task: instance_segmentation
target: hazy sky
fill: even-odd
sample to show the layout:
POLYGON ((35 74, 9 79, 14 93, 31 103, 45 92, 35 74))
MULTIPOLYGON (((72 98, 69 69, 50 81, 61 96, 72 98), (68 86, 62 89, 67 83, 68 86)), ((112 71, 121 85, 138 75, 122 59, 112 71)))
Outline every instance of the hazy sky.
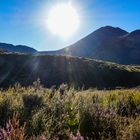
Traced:
POLYGON ((0 42, 11 43, 16 45, 18 44, 27 45, 34 48, 38 50, 56 50, 67 46, 73 43, 87 35, 97 29, 103 26, 109 25, 122 28, 128 31, 131 31, 140 28, 140 0, 0 0, 0 42), (46 23, 47 15, 51 7, 57 3, 62 1, 65 2, 71 1, 72 4, 76 7, 78 12, 80 16, 80 26, 76 33, 70 38, 65 40, 56 36, 49 31, 46 23))

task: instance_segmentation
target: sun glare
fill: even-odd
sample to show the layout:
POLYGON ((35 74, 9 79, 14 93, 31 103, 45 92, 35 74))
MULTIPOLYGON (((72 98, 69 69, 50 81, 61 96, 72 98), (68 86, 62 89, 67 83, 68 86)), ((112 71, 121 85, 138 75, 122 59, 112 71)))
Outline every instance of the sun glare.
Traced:
POLYGON ((62 4, 58 4, 53 7, 52 8, 49 12, 47 22, 48 27, 51 32, 63 38, 67 38, 72 36, 77 30, 79 27, 80 21, 78 13, 75 7, 73 6, 69 3, 60 3, 62 4))

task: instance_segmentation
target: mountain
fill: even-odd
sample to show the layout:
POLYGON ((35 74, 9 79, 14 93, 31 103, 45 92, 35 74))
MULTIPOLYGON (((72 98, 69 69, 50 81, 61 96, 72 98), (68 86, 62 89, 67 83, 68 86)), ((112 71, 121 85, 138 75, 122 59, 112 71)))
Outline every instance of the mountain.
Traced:
POLYGON ((22 45, 16 45, 16 46, 11 44, 1 43, 0 44, 0 50, 6 52, 4 51, 8 52, 21 53, 35 53, 38 51, 30 47, 22 45))
POLYGON ((58 86, 64 82, 65 82, 76 87, 80 87, 84 86, 86 88, 92 87, 103 88, 114 88, 119 86, 126 87, 134 87, 140 85, 140 66, 119 65, 119 64, 95 60, 86 58, 72 57, 68 56, 46 55, 16 54, 8 53, 10 54, 6 54, 2 53, 4 54, 0 54, 0 87, 5 88, 13 85, 18 82, 22 84, 21 85, 25 86, 29 86, 30 85, 39 78, 40 78, 41 84, 42 84, 46 87, 50 87, 54 85, 58 86))
POLYGON ((82 57, 87 57, 97 59, 114 62, 122 64, 140 64, 140 30, 137 30, 130 33, 119 28, 117 28, 109 26, 105 26, 95 31, 89 35, 77 42, 72 45, 57 51, 43 52, 41 53, 46 54, 68 55, 82 57))

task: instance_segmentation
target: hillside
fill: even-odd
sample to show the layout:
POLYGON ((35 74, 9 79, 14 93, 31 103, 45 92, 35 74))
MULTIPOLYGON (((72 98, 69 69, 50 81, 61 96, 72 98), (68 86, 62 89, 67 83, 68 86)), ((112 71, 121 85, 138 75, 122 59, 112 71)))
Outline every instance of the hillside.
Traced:
POLYGON ((3 51, 17 53, 35 53, 38 51, 30 47, 23 45, 15 45, 17 46, 10 44, 4 43, 0 43, 0 50, 3 51))
POLYGON ((41 53, 48 54, 59 54, 75 56, 82 57, 87 57, 102 60, 114 62, 122 64, 140 64, 140 30, 137 30, 130 33, 119 28, 117 28, 109 26, 105 26, 95 31, 89 35, 75 43, 63 49, 57 51, 43 52, 41 53))
POLYGON ((0 54, 0 87, 6 87, 14 85, 17 82, 22 83, 20 84, 24 86, 28 86, 30 85, 39 78, 40 78, 41 84, 42 84, 46 87, 50 87, 53 85, 57 85, 57 86, 65 82, 69 84, 77 87, 81 87, 83 86, 86 88, 90 87, 107 88, 112 88, 120 86, 125 87, 132 87, 140 85, 140 70, 139 66, 128 66, 120 65, 113 63, 106 62, 83 58, 63 56, 40 55, 30 55, 10 54, 0 54))

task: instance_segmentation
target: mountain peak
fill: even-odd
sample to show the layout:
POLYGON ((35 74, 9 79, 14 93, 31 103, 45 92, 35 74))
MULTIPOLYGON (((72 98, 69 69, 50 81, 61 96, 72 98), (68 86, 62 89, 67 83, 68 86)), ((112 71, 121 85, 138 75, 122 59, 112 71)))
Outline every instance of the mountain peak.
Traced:
POLYGON ((135 36, 139 35, 140 37, 140 30, 136 30, 132 32, 128 35, 135 36))
POLYGON ((105 27, 102 27, 96 30, 95 32, 107 34, 110 33, 108 34, 112 33, 116 35, 117 35, 117 34, 121 36, 122 35, 124 35, 128 33, 128 32, 118 27, 107 26, 103 26, 105 27))
POLYGON ((126 39, 130 41, 132 41, 136 43, 140 43, 140 30, 136 30, 126 35, 126 39))
POLYGON ((120 28, 107 25, 108 26, 104 26, 98 29, 109 29, 107 30, 116 29, 120 29, 120 28))

